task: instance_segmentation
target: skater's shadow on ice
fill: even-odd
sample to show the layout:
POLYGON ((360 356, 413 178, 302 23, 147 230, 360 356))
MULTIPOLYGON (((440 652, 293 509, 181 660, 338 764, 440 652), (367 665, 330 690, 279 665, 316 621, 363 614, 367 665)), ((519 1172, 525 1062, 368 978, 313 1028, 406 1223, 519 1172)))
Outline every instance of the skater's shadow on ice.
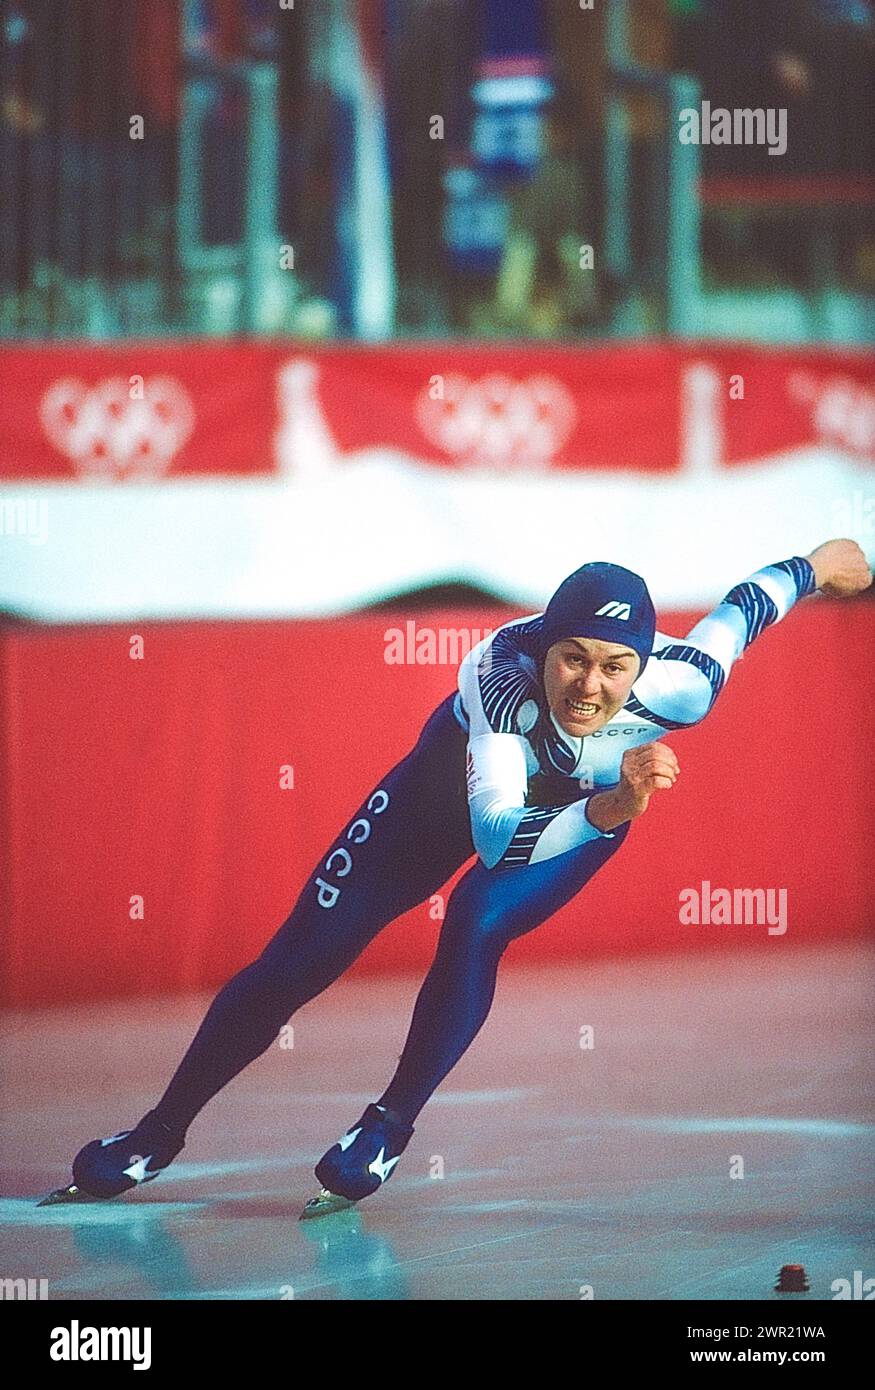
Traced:
MULTIPOLYGON (((346 1210, 300 1223, 300 1233, 314 1247, 316 1258, 315 1274, 319 1282, 327 1282, 335 1286, 339 1297, 346 1300, 407 1300, 411 1297, 409 1283, 396 1250, 386 1236, 365 1229, 359 1211, 346 1210)), ((306 1294, 306 1288, 301 1287, 301 1295, 306 1294)))
POLYGON ((149 1287, 159 1296, 177 1296, 181 1290, 190 1292, 199 1288, 199 1281, 187 1259, 181 1243, 164 1228, 163 1221, 148 1217, 144 1211, 143 1219, 122 1224, 82 1225, 74 1229, 75 1247, 85 1266, 91 1267, 109 1264, 129 1266, 135 1270, 149 1287))

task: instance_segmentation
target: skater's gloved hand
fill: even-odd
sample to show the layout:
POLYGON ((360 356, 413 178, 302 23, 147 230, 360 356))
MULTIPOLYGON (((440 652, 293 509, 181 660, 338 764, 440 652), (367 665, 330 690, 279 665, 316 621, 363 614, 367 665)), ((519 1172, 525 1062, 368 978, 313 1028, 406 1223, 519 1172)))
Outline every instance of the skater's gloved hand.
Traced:
POLYGON ((616 788, 595 795, 587 802, 586 815, 601 831, 609 831, 643 813, 647 808, 652 794, 659 789, 667 789, 673 786, 680 772, 677 758, 673 750, 665 744, 656 742, 627 750, 621 761, 621 779, 616 788))

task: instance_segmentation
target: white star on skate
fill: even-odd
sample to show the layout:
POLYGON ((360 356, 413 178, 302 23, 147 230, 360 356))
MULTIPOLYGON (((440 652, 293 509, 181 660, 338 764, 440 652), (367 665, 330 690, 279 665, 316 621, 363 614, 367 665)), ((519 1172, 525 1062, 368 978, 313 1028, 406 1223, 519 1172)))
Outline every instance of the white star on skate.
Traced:
POLYGON ((399 1160, 400 1155, 387 1161, 384 1161, 385 1149, 384 1145, 377 1156, 368 1166, 368 1171, 377 1175, 380 1179, 381 1183, 385 1181, 399 1160))
POLYGON ((153 1155, 150 1155, 144 1158, 140 1158, 129 1167, 123 1170, 125 1174, 129 1176, 137 1183, 146 1181, 148 1176, 155 1176, 155 1174, 147 1175, 147 1167, 153 1155))
POLYGON ((350 1146, 361 1131, 361 1126, 344 1134, 338 1142, 342 1151, 345 1151, 350 1146))

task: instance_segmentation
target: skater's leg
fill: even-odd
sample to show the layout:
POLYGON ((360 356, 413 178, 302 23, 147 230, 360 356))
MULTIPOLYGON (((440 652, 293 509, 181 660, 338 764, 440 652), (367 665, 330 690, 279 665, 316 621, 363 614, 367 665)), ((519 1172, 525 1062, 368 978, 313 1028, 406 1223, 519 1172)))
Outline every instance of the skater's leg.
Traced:
POLYGON ((379 1101, 411 1124, 430 1096, 464 1053, 484 1023, 493 1000, 499 960, 509 942, 539 925, 575 896, 625 839, 629 825, 619 827, 615 838, 591 842, 564 855, 519 869, 487 870, 479 860, 459 882, 449 900, 435 958, 418 996, 408 1036, 395 1075, 379 1101))
POLYGON ((211 1097, 269 1047, 288 1018, 342 974, 386 923, 434 893, 473 852, 465 793, 465 736, 445 700, 428 720, 415 747, 371 792, 312 872, 290 916, 255 961, 241 971, 218 993, 155 1112, 160 1120, 181 1134, 211 1097))
POLYGON ((609 840, 601 840, 524 869, 487 870, 479 860, 460 881, 450 898, 435 959, 420 991, 405 1046, 394 1077, 378 1103, 372 1104, 322 1158, 315 1170, 324 1192, 305 1207, 304 1216, 318 1216, 335 1209, 335 1195, 355 1202, 377 1190, 392 1172, 413 1134, 413 1122, 426 1101, 468 1047, 486 1019, 494 994, 499 960, 509 941, 542 923, 575 895, 625 839, 628 825, 609 840))

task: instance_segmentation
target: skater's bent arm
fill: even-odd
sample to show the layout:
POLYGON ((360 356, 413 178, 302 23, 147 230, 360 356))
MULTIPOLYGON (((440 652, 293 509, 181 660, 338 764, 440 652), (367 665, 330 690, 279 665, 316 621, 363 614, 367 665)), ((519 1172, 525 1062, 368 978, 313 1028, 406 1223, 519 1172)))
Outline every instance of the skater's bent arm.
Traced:
POLYGON ((606 834, 585 813, 591 796, 566 806, 525 807, 528 778, 523 738, 511 734, 487 733, 470 738, 468 746, 468 797, 473 843, 485 867, 519 867, 553 857, 606 834))
POLYGON ((595 795, 589 799, 588 814, 591 821, 606 832, 642 814, 648 807, 650 798, 656 790, 669 788, 675 784, 680 770, 676 755, 668 745, 657 742, 625 751, 621 764, 621 780, 617 786, 595 795))

